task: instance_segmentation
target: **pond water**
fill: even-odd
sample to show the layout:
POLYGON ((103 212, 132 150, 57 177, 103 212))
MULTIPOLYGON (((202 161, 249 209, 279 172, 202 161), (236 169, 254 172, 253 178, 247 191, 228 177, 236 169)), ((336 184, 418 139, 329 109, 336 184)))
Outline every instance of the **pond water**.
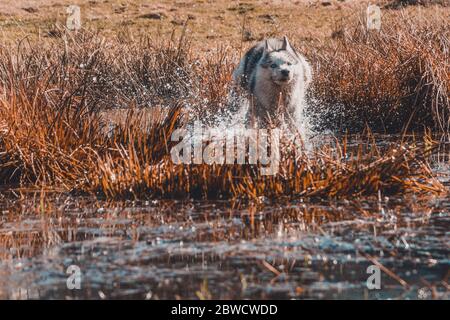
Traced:
MULTIPOLYGON (((0 197, 0 299, 178 299, 240 299, 245 298, 312 299, 449 299, 450 198, 423 196, 374 197, 336 201, 286 201, 254 203, 218 201, 140 201, 108 202, 89 197, 80 197, 52 192, 33 192, 25 190, 5 190, 0 197), (371 275, 367 270, 372 264, 380 269, 380 289, 369 289, 366 282, 371 275), (80 289, 68 289, 68 266, 75 266, 80 275, 80 289)), ((433 168, 448 186, 448 158, 434 162, 433 168)))

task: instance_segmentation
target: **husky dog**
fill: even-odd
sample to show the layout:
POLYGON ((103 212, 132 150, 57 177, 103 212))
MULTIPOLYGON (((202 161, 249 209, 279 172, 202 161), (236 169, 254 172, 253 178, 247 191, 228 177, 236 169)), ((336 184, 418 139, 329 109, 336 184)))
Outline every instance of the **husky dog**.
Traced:
POLYGON ((260 42, 250 49, 241 60, 237 68, 233 74, 233 79, 235 86, 244 90, 250 96, 250 106, 247 114, 246 123, 254 125, 254 119, 261 125, 273 124, 275 120, 279 120, 281 116, 287 119, 292 119, 297 123, 300 119, 306 90, 312 78, 311 67, 304 57, 298 53, 290 44, 285 35, 282 40, 271 38, 260 42))

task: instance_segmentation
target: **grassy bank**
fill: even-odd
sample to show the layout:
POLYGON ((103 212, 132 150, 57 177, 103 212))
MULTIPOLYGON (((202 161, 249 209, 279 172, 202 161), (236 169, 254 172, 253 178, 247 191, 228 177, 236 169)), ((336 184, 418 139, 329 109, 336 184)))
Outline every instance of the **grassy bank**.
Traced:
MULTIPOLYGON (((445 188, 436 180, 428 166, 427 161, 435 146, 429 139, 425 146, 399 141, 381 150, 372 143, 370 134, 359 149, 349 148, 344 137, 299 154, 292 152, 291 141, 282 140, 280 172, 277 176, 262 176, 257 165, 174 165, 170 158, 170 137, 174 129, 197 117, 204 119, 225 109, 231 73, 239 57, 239 49, 227 45, 204 51, 195 50, 185 32, 180 32, 169 38, 129 40, 123 38, 105 39, 96 33, 85 30, 75 35, 62 30, 59 37, 43 44, 25 41, 0 48, 0 176, 4 184, 57 187, 69 191, 86 192, 110 198, 197 198, 220 199, 240 197, 255 199, 261 197, 346 197, 381 193, 388 194, 408 192, 446 192, 445 188), (122 115, 114 116, 116 108, 128 108, 122 115)), ((380 33, 365 33, 358 24, 337 33, 334 39, 305 51, 315 67, 315 79, 311 93, 313 100, 310 111, 319 125, 331 128, 341 134, 345 130, 361 133, 366 126, 375 131, 401 132, 405 128, 417 130, 427 127, 442 132, 448 131, 449 90, 448 31, 442 25, 399 23, 387 24, 380 33)))

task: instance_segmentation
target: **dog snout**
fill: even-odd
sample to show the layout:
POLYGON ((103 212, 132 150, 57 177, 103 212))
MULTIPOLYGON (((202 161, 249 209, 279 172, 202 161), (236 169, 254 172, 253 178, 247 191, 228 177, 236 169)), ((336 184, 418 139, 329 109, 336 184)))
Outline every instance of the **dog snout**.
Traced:
POLYGON ((290 71, 285 69, 281 70, 281 72, 282 76, 287 77, 289 77, 290 73, 290 71))

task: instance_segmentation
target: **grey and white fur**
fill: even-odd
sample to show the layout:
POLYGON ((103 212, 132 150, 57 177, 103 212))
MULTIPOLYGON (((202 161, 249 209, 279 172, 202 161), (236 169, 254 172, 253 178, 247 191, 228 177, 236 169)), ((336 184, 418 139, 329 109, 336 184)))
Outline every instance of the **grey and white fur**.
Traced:
POLYGON ((279 120, 282 116, 286 120, 291 119, 297 122, 301 119, 306 90, 312 79, 311 67, 305 58, 294 49, 290 44, 286 36, 282 40, 271 38, 260 42, 247 51, 241 60, 233 75, 234 84, 244 90, 248 95, 250 99, 250 106, 246 118, 247 124, 255 124, 255 120, 260 126, 269 124, 275 120, 279 120))

